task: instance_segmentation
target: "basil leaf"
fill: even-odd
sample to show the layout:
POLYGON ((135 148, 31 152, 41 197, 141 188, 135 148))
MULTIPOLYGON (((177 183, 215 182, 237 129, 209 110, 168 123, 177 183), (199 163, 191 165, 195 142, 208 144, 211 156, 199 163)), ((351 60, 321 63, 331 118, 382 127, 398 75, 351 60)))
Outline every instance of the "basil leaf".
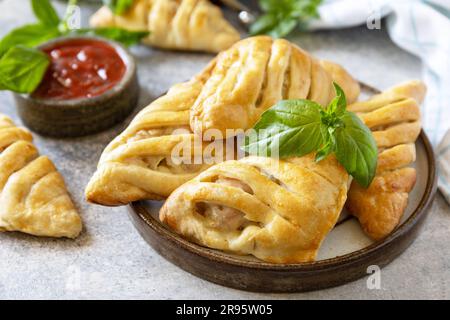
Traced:
POLYGON ((112 11, 113 13, 117 15, 121 15, 125 13, 133 4, 135 0, 103 0, 104 5, 108 6, 112 11))
POLYGON ((336 116, 340 116, 344 114, 346 110, 347 103, 344 91, 342 89, 337 83, 333 82, 334 87, 336 92, 336 96, 333 99, 329 105, 327 109, 328 113, 332 114, 336 116))
POLYGON ((108 28, 92 28, 76 29, 72 30, 72 33, 79 34, 104 37, 111 40, 120 42, 126 46, 130 46, 139 43, 141 39, 149 35, 149 32, 145 31, 131 31, 120 28, 114 27, 108 28))
POLYGON ((49 0, 31 0, 31 3, 33 11, 35 15, 41 23, 41 24, 49 26, 57 27, 60 23, 60 19, 57 14, 53 6, 52 5, 49 0))
POLYGON ((275 27, 265 33, 275 38, 280 38, 287 35, 288 34, 298 25, 299 21, 295 18, 285 18, 276 25, 275 27))
POLYGON ((32 47, 40 44, 51 39, 59 36, 60 35, 59 31, 55 28, 50 28, 47 26, 40 24, 29 24, 13 30, 4 37, 0 42, 0 57, 10 48, 16 45, 22 45, 32 47))
POLYGON ((323 0, 259 0, 259 5, 264 14, 251 25, 250 30, 252 35, 259 34, 267 34, 273 37, 282 37, 288 34, 297 26, 305 27, 307 23, 310 20, 319 16, 317 9, 323 0))
POLYGON ((336 144, 336 148, 335 153, 338 160, 344 167, 348 173, 352 175, 359 184, 364 187, 368 187, 375 176, 377 164, 377 147, 371 132, 357 116, 351 112, 346 112, 341 118, 344 126, 336 128, 335 132, 336 144))
POLYGON ((266 14, 261 16, 250 26, 250 35, 266 34, 267 33, 274 28, 278 23, 278 22, 275 16, 270 14, 266 14))
POLYGON ((278 0, 260 0, 259 3, 259 5, 263 11, 267 11, 265 12, 275 9, 280 3, 280 1, 278 0))
POLYGON ((317 151, 315 161, 319 162, 327 157, 332 153, 335 151, 336 143, 336 141, 334 135, 334 128, 323 126, 322 127, 322 135, 324 143, 322 147, 317 151))
POLYGON ((306 19, 315 18, 319 18, 318 10, 317 10, 319 6, 322 2, 324 0, 294 0, 293 7, 291 15, 301 19, 302 18, 306 19))
POLYGON ((280 158, 295 156, 302 156, 316 150, 322 145, 323 141, 321 131, 323 126, 320 114, 321 106, 314 102, 306 100, 286 100, 278 102, 275 106, 263 113, 261 118, 254 127, 256 131, 256 137, 251 135, 247 137, 243 147, 243 150, 253 154, 264 156, 271 156, 276 150, 280 158))
POLYGON ((20 93, 30 93, 34 91, 40 83, 46 71, 49 64, 48 56, 44 53, 36 49, 29 48, 22 46, 14 46, 7 51, 0 60, 0 88, 9 90, 20 93))

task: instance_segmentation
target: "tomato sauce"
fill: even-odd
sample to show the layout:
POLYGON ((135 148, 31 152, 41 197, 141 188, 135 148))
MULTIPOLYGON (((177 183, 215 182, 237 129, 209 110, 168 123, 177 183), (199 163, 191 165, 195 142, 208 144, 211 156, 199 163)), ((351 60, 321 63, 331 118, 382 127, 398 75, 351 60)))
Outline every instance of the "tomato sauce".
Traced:
POLYGON ((43 80, 32 96, 38 98, 64 100, 95 97, 113 88, 122 78, 126 70, 125 63, 115 49, 111 46, 104 42, 90 39, 68 39, 68 40, 42 50, 50 56, 50 64, 43 80))

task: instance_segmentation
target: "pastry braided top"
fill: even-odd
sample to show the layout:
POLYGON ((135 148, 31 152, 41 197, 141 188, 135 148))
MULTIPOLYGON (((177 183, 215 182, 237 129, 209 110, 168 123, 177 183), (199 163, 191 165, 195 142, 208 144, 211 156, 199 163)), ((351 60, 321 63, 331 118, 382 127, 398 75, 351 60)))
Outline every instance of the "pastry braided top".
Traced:
POLYGON ((364 122, 372 131, 379 150, 377 173, 369 188, 365 189, 360 186, 354 181, 351 187, 347 204, 349 211, 358 217, 366 233, 375 239, 381 239, 388 235, 397 225, 407 205, 408 194, 412 189, 416 180, 416 170, 407 166, 415 161, 416 153, 414 144, 421 130, 419 103, 423 100, 426 89, 423 83, 419 81, 411 81, 395 87, 373 97, 367 101, 355 103, 349 106, 349 110, 357 113, 364 122))
POLYGON ((318 163, 314 161, 314 154, 299 158, 295 158, 285 161, 262 157, 249 157, 236 161, 226 161, 210 168, 194 179, 178 188, 167 200, 160 212, 160 219, 176 231, 189 239, 208 247, 253 256, 269 262, 284 263, 300 263, 314 260, 321 242, 335 224, 346 199, 348 175, 333 156, 318 163))
POLYGON ((196 140, 196 136, 190 131, 189 122, 189 110, 199 93, 214 64, 214 61, 197 76, 190 81, 173 86, 166 95, 161 97, 142 110, 133 120, 126 130, 114 139, 105 149, 100 159, 97 170, 86 188, 86 196, 89 201, 105 205, 120 205, 143 199, 161 199, 166 197, 176 188, 210 166, 202 161, 192 161, 191 154, 178 154, 177 149, 187 150, 194 155, 203 156, 203 143, 196 140), (177 157, 187 156, 186 161, 177 157))
MULTIPOLYGON (((226 140, 220 140, 223 136, 208 137, 205 131, 203 136, 193 134, 189 125, 193 110, 202 101, 206 101, 204 94, 212 90, 211 83, 215 83, 221 74, 235 74, 237 66, 225 59, 234 48, 219 55, 201 72, 190 81, 173 86, 167 94, 156 100, 138 114, 126 130, 117 137, 107 146, 102 155, 97 170, 86 188, 86 196, 89 201, 105 205, 122 205, 133 201, 147 199, 161 199, 166 197, 179 186, 191 179, 214 163, 219 162, 224 159, 235 159, 235 152, 226 140), (188 144, 202 139, 227 144, 221 148, 226 151, 214 155, 214 160, 202 164, 174 163, 172 158, 174 149, 184 142, 188 144)), ((279 56, 284 56, 283 49, 297 52, 287 56, 299 55, 316 67, 310 66, 316 76, 312 78, 307 77, 307 90, 303 84, 302 71, 297 75, 285 65, 285 72, 278 75, 289 73, 289 80, 282 91, 290 92, 305 91, 305 95, 318 98, 331 95, 331 78, 335 79, 355 100, 359 92, 359 86, 341 66, 328 62, 316 63, 298 48, 294 47, 284 40, 276 40, 277 44, 267 37, 254 37, 242 41, 243 45, 253 47, 252 55, 266 55, 267 44, 276 46, 279 56), (324 90, 320 85, 319 77, 326 78, 324 90), (319 65, 326 64, 328 72, 319 65)), ((230 106, 224 112, 222 118, 217 118, 217 124, 222 124, 235 114, 234 105, 229 103, 232 88, 220 87, 218 95, 214 97, 216 105, 230 106)), ((246 76, 239 78, 239 87, 247 88, 239 94, 243 102, 252 98, 253 92, 249 87, 253 78, 245 71, 246 76)), ((185 157, 194 156, 194 150, 202 149, 203 158, 209 157, 208 150, 210 143, 200 141, 190 150, 185 150, 185 157)), ((278 95, 272 96, 268 88, 262 96, 264 108, 276 103, 278 95)), ((257 64, 252 67, 255 73, 266 72, 264 64, 257 64)), ((270 79, 266 86, 282 85, 281 79, 270 79)), ((275 60, 272 65, 274 69, 279 61, 275 60)), ((212 135, 220 130, 211 130, 212 135)), ((237 117, 242 119, 248 118, 247 116, 237 117)), ((214 148, 221 147, 216 144, 214 148)))
MULTIPOLYGON (((266 36, 259 36, 242 40, 229 49, 218 55, 216 65, 210 77, 205 84, 191 111, 191 127, 195 133, 199 134, 209 129, 220 130, 224 136, 228 137, 234 134, 226 129, 247 129, 252 127, 260 117, 263 112, 281 100, 306 98, 325 105, 333 98, 335 93, 332 83, 333 78, 322 66, 320 62, 301 49, 286 40, 280 39, 275 40, 266 36)), ((342 77, 342 69, 329 68, 330 71, 342 77)), ((356 88, 350 87, 359 93, 359 87, 356 83, 356 88)), ((347 80, 355 81, 349 76, 347 80)), ((356 93, 351 93, 352 99, 356 93)))
POLYGON ((40 236, 65 237, 74 238, 81 232, 81 220, 68 194, 62 177, 48 158, 44 156, 39 156, 38 151, 32 143, 32 135, 26 130, 15 126, 11 119, 0 114, 0 231, 19 231, 40 236))
POLYGON ((240 38, 239 33, 225 20, 220 9, 206 0, 135 0, 131 8, 122 15, 114 15, 109 8, 105 6, 92 16, 90 22, 93 27, 108 27, 115 26, 127 29, 149 31, 149 36, 143 41, 147 44, 163 48, 216 52, 227 49, 240 38))

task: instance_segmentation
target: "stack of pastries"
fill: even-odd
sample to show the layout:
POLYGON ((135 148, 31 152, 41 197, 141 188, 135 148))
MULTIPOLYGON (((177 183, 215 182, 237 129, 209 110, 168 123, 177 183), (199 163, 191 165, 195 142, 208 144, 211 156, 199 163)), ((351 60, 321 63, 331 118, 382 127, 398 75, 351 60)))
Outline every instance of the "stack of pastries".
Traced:
POLYGON ((386 236, 397 224, 405 208, 408 195, 414 184, 414 169, 406 168, 414 159, 414 142, 420 130, 420 116, 417 108, 425 92, 422 83, 412 82, 387 91, 364 102, 356 102, 360 91, 358 83, 340 66, 331 62, 318 60, 289 41, 261 36, 246 39, 221 52, 204 70, 187 82, 173 86, 167 94, 155 101, 139 113, 126 130, 110 143, 103 152, 97 170, 86 188, 87 201, 105 205, 122 205, 133 201, 167 199, 160 212, 160 219, 174 231, 201 245, 238 254, 252 255, 261 260, 276 263, 299 263, 313 261, 325 237, 335 225, 347 201, 347 207, 361 222, 367 234, 376 239, 386 236), (334 98, 333 80, 343 88, 352 111, 356 112, 373 131, 380 151, 377 175, 368 190, 357 185, 333 156, 316 163, 314 154, 280 160, 272 158, 252 156, 242 158, 216 157, 216 164, 174 164, 171 160, 174 145, 183 140, 189 144, 200 137, 204 140, 185 150, 185 158, 192 159, 196 150, 204 151, 206 140, 217 140, 217 136, 205 136, 205 132, 214 130, 225 140, 234 139, 237 131, 251 128, 258 120, 263 112, 282 99, 310 99, 326 105, 334 98), (383 198, 383 205, 375 208, 372 201, 383 198), (182 128, 184 133, 175 133, 182 128))

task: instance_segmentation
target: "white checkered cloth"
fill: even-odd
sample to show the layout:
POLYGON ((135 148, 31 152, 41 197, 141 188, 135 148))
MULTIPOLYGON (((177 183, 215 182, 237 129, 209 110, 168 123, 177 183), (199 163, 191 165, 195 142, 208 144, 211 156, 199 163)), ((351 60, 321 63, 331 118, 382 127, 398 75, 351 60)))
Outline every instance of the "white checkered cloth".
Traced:
POLYGON ((437 159, 439 170, 438 184, 440 190, 450 205, 450 182, 449 184, 450 178, 450 129, 444 137, 438 148, 437 153, 437 159))
POLYGON ((370 28, 375 27, 381 17, 386 17, 386 24, 389 35, 394 43, 405 50, 419 57, 423 63, 423 78, 428 88, 427 95, 422 113, 423 121, 423 126, 434 146, 440 142, 438 152, 439 188, 450 205, 450 65, 450 0, 327 0, 319 7, 320 19, 311 24, 311 29, 327 29, 348 27, 366 24, 370 28))

